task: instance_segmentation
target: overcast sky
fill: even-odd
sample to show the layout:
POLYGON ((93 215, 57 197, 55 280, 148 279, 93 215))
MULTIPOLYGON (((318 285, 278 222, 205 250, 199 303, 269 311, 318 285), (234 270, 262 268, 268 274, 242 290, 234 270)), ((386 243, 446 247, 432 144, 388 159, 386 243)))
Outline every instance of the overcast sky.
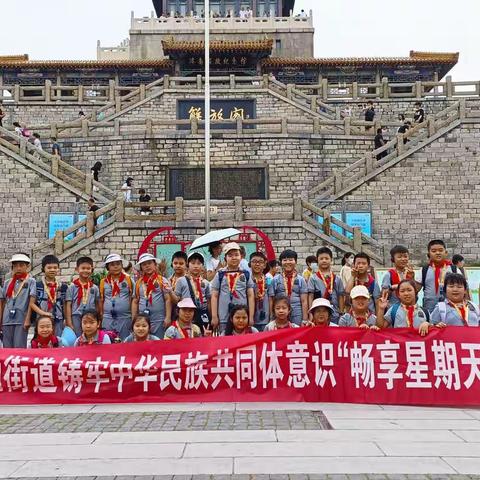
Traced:
MULTIPOLYGON (((410 50, 429 51, 460 52, 460 62, 451 73, 455 80, 480 80, 480 61, 478 50, 480 43, 480 0, 296 0, 296 10, 313 10, 316 32, 315 57, 377 56, 408 56, 410 50)), ((150 14, 153 7, 151 0, 19 0, 7 2, 0 0, 0 16, 2 25, 0 31, 0 55, 29 53, 31 59, 92 59, 96 57, 96 41, 100 39, 103 46, 115 46, 128 36, 130 13, 133 9, 138 17, 150 14)))

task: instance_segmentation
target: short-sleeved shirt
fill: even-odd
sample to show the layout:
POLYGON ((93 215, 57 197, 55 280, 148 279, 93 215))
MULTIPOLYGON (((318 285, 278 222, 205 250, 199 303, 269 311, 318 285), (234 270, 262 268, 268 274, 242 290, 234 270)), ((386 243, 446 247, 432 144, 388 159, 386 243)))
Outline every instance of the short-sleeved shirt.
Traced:
POLYGON ((283 330, 286 328, 296 328, 300 327, 295 323, 291 322, 289 322, 284 327, 278 328, 277 321, 273 320, 267 325, 266 325, 263 331, 266 332, 272 332, 276 330, 283 330))
POLYGON ((167 328, 164 335, 164 339, 167 340, 175 339, 194 338, 200 337, 202 336, 200 328, 196 324, 192 324, 190 329, 185 334, 183 330, 177 326, 173 325, 167 328))
MULTIPOLYGON (((314 298, 325 298, 329 300, 334 309, 331 320, 335 323, 337 323, 340 316, 339 309, 339 297, 345 295, 344 286, 340 276, 334 274, 333 289, 331 294, 327 294, 327 287, 317 272, 311 275, 308 285, 308 293, 313 293, 314 298)), ((325 278, 329 287, 331 281, 330 276, 325 278)))
MULTIPOLYGON (((292 292, 290 296, 291 314, 291 321, 299 326, 304 319, 302 309, 301 296, 308 293, 307 283, 306 282, 302 275, 297 274, 294 279, 292 288, 292 292)), ((284 281, 284 277, 283 274, 276 274, 269 289, 269 296, 274 297, 280 295, 284 295, 288 296, 284 281)))
POLYGON ((354 283, 355 286, 359 285, 363 285, 367 287, 371 295, 371 297, 369 303, 369 308, 370 312, 375 313, 376 313, 376 302, 381 295, 381 292, 380 287, 377 280, 374 280, 373 286, 373 290, 371 285, 370 288, 367 283, 358 282, 358 280, 357 279, 354 283))
POLYGON ((268 280, 265 276, 265 290, 263 298, 258 298, 258 285, 254 278, 254 283, 255 305, 254 325, 262 327, 269 323, 270 319, 269 305, 269 301, 268 288, 272 280, 268 280))
POLYGON ((0 288, 0 299, 5 301, 3 316, 3 325, 21 325, 24 323, 28 310, 31 297, 36 298, 36 281, 31 277, 29 277, 24 280, 17 280, 15 283, 13 297, 7 298, 7 291, 12 279, 7 280, 1 290, 0 288), (21 291, 20 286, 22 286, 21 291))
MULTIPOLYGON (((253 327, 249 327, 249 331, 247 332, 238 333, 234 330, 233 330, 231 335, 234 336, 239 336, 247 334, 259 333, 259 331, 257 328, 253 327)), ((224 331, 221 335, 221 336, 225 336, 225 332, 224 331)))
POLYGON ((220 323, 225 325, 228 320, 230 308, 229 305, 248 305, 248 298, 247 294, 250 287, 253 291, 254 285, 251 275, 248 272, 238 271, 238 279, 235 285, 234 294, 230 291, 229 282, 227 277, 228 273, 236 273, 234 272, 229 272, 225 269, 221 269, 215 276, 211 283, 211 289, 218 292, 218 315, 220 323))
MULTIPOLYGON (((129 343, 136 342, 135 338, 133 334, 130 334, 124 341, 124 343, 129 343)), ((156 336, 151 334, 149 334, 147 338, 147 341, 154 341, 159 340, 161 339, 156 336)))
MULTIPOLYGON (((425 283, 423 286, 424 299, 423 300, 423 307, 431 313, 439 301, 443 301, 444 297, 443 285, 444 279, 447 273, 451 273, 452 271, 450 266, 446 266, 440 274, 438 291, 436 290, 435 283, 435 269, 429 266, 426 273, 425 279, 425 283)), ((416 273, 415 280, 422 285, 422 269, 416 273)))
MULTIPOLYGON (((109 336, 105 334, 103 334, 103 338, 101 342, 99 340, 99 335, 98 331, 92 343, 93 344, 100 344, 107 345, 111 344, 111 341, 109 336)), ((82 334, 75 342, 74 346, 76 347, 81 346, 85 346, 89 345, 84 335, 82 334)))
POLYGON ((103 288, 103 298, 104 316, 111 318, 114 311, 113 315, 127 318, 131 317, 131 300, 133 293, 133 285, 130 277, 125 276, 125 279, 119 283, 120 291, 113 299, 112 292, 113 287, 110 282, 104 281, 102 282, 103 288))
POLYGON ((66 294, 66 302, 70 301, 72 304, 71 311, 72 309, 72 316, 80 317, 86 310, 96 310, 97 303, 100 299, 100 294, 99 289, 96 285, 92 285, 89 290, 88 296, 83 304, 82 293, 78 286, 73 283, 68 287, 66 294), (80 294, 80 303, 78 300, 80 294))
POLYGON ((204 311, 207 310, 208 305, 208 301, 211 297, 210 283, 204 279, 200 279, 201 289, 201 296, 197 290, 197 283, 193 278, 189 277, 182 277, 177 280, 175 287, 174 293, 182 299, 187 298, 191 298, 199 309, 204 311), (194 295, 193 299, 190 291, 189 282, 194 295))
MULTIPOLYGON (((448 303, 444 302, 439 302, 436 306, 431 314, 431 323, 435 325, 442 322, 449 326, 465 326, 462 318, 455 308, 448 303), (442 309, 444 313, 442 315, 442 309)), ((479 326, 480 319, 477 311, 474 305, 470 302, 467 303, 468 313, 468 326, 475 327, 479 326)))
POLYGON ((217 268, 220 262, 220 258, 217 258, 211 257, 207 259, 206 266, 206 270, 209 271, 215 271, 217 268))
POLYGON ((137 280, 134 295, 138 302, 139 313, 148 312, 152 324, 157 324, 161 323, 165 320, 166 310, 165 295, 171 292, 171 288, 170 283, 165 277, 161 277, 162 286, 156 285, 150 300, 145 297, 146 287, 142 279, 137 280))
POLYGON ((63 322, 64 318, 64 302, 65 300, 67 287, 65 283, 58 283, 56 290, 56 301, 51 309, 48 308, 49 304, 49 299, 47 291, 48 285, 45 289, 46 284, 45 285, 42 280, 38 283, 37 281, 37 299, 36 303, 40 309, 46 312, 52 313, 54 318, 55 322, 63 322), (41 289, 39 288, 41 285, 41 289))
MULTIPOLYGON (((341 327, 356 327, 358 326, 356 321, 352 313, 346 313, 340 317, 338 325, 341 327)), ((367 318, 366 320, 366 324, 370 327, 371 326, 375 326, 376 324, 376 317, 374 314, 370 313, 367 318)))
MULTIPOLYGON (((397 292, 396 290, 391 290, 392 284, 392 275, 390 269, 384 276, 382 280, 382 290, 389 290, 389 294, 388 298, 390 306, 400 303, 400 300, 398 299, 397 292)), ((399 276, 400 280, 401 281, 406 278, 405 275, 400 272, 397 271, 399 276)))
MULTIPOLYGON (((397 304, 388 309, 383 318, 388 322, 390 327, 399 328, 407 328, 409 327, 407 319, 408 317, 406 309, 401 305, 397 301, 397 304), (392 314, 395 312, 395 315, 392 314)), ((420 307, 416 306, 413 319, 413 328, 419 328, 421 324, 428 321, 427 315, 420 307)))

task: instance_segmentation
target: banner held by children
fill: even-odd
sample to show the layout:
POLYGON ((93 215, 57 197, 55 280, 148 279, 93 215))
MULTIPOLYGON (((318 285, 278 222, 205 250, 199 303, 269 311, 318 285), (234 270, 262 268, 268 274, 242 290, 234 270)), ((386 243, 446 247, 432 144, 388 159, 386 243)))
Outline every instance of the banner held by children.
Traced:
POLYGON ((283 401, 334 402, 467 406, 480 405, 480 329, 450 327, 443 329, 434 329, 424 339, 411 329, 383 330, 379 332, 352 328, 305 328, 280 330, 261 334, 162 342, 146 342, 117 345, 43 350, 0 349, 0 404, 163 402, 200 402, 283 401))

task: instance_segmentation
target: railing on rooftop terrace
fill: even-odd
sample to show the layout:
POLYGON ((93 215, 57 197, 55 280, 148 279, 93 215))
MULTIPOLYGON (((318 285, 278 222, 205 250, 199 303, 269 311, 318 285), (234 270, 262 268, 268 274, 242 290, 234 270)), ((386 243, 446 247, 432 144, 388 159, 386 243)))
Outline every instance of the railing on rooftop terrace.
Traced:
MULTIPOLYGON (((310 109, 323 111, 328 114, 335 112, 335 107, 325 102, 341 102, 375 100, 410 99, 414 100, 445 99, 468 97, 480 97, 480 81, 467 81, 455 82, 449 77, 440 82, 406 82, 402 83, 390 82, 385 77, 380 83, 330 83, 325 78, 319 84, 302 85, 286 84, 279 81, 272 75, 265 74, 261 76, 244 76, 228 75, 211 77, 212 89, 239 90, 247 88, 269 89, 295 101, 302 103, 310 109)), ((0 85, 0 103, 48 103, 53 104, 68 103, 89 104, 99 107, 100 112, 108 105, 113 106, 129 100, 134 101, 144 98, 152 88, 159 87, 173 91, 185 89, 203 90, 205 77, 200 75, 185 77, 173 77, 166 75, 152 83, 126 87, 117 85, 114 80, 110 80, 108 85, 94 85, 90 84, 75 86, 54 85, 50 80, 46 80, 45 84, 32 86, 24 85, 0 85)))
MULTIPOLYGON (((269 16, 267 17, 251 17, 247 18, 233 17, 210 17, 210 29, 213 31, 223 29, 230 30, 234 29, 247 30, 245 31, 272 29, 313 28, 313 16, 303 17, 296 16, 284 17, 269 16)), ((200 32, 204 31, 205 18, 201 18, 192 16, 180 17, 182 18, 170 17, 155 17, 131 18, 131 30, 135 31, 152 30, 160 30, 164 31, 177 30, 184 32, 186 30, 197 30, 200 32)))

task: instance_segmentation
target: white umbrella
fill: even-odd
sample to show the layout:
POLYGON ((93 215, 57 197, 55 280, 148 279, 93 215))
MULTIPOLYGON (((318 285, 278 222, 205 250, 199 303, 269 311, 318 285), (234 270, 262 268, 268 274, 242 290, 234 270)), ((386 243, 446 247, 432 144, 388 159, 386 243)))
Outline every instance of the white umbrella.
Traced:
POLYGON ((211 231, 200 237, 195 240, 190 246, 190 250, 194 250, 208 245, 212 243, 220 242, 220 241, 239 234, 242 232, 237 229, 233 228, 226 228, 228 229, 217 230, 211 231))

